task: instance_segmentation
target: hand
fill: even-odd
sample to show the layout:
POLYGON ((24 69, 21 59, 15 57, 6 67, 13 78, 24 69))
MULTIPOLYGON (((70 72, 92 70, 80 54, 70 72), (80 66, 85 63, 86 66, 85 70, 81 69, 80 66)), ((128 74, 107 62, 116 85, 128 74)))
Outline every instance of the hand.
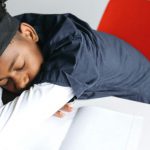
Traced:
POLYGON ((55 116, 59 118, 62 118, 65 114, 65 112, 71 112, 73 109, 73 105, 70 103, 68 103, 64 105, 61 109, 57 111, 54 115, 55 116))

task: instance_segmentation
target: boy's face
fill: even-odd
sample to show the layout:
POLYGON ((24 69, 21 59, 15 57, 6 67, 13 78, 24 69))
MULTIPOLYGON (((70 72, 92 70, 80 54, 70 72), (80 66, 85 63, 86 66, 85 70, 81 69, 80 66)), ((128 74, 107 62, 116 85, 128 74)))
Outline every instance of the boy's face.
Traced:
POLYGON ((22 24, 20 28, 20 32, 17 33, 17 37, 16 35, 11 42, 0 57, 0 87, 2 87, 6 89, 11 92, 17 93, 27 88, 28 86, 35 77, 39 71, 43 60, 42 56, 39 49, 37 45, 38 37, 35 31, 32 27, 27 24, 22 24))

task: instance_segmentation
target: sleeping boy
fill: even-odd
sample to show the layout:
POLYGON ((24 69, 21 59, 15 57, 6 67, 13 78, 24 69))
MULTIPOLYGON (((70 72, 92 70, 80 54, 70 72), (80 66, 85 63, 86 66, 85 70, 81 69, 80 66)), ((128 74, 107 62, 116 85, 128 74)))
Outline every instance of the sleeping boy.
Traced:
POLYGON ((73 91, 73 97, 79 99, 85 99, 98 98, 108 96, 114 96, 146 103, 150 103, 150 65, 148 60, 138 51, 124 41, 112 35, 94 30, 85 22, 71 14, 37 14, 31 13, 23 14, 13 17, 5 10, 5 6, 4 3, 1 7, 0 33, 0 86, 7 91, 12 92, 15 96, 15 93, 19 94, 33 85, 43 83, 50 83, 64 87, 70 87, 73 91))

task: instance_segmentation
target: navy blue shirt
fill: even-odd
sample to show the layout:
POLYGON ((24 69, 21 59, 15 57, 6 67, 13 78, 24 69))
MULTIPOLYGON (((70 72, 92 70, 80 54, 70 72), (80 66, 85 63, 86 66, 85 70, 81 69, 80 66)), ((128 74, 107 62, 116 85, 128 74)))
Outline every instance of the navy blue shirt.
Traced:
POLYGON ((115 96, 133 100, 148 103, 150 103, 150 65, 148 60, 139 52, 131 46, 122 40, 112 35, 103 32, 99 32, 94 30, 85 22, 81 20, 75 16, 71 14, 35 14, 32 13, 28 14, 22 14, 15 17, 22 22, 26 22, 33 26, 39 36, 39 40, 38 44, 40 48, 44 58, 44 62, 39 73, 34 81, 34 83, 48 82, 59 85, 64 86, 70 86, 73 90, 77 98, 82 99, 86 99, 102 97, 109 96, 115 96))

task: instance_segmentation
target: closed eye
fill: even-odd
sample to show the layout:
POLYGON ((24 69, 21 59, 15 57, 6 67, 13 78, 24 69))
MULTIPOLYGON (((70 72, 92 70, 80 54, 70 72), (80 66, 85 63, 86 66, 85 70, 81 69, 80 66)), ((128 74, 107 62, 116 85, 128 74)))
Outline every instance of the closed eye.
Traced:
POLYGON ((25 66, 25 62, 20 66, 18 66, 14 68, 15 71, 19 71, 23 70, 25 66))

